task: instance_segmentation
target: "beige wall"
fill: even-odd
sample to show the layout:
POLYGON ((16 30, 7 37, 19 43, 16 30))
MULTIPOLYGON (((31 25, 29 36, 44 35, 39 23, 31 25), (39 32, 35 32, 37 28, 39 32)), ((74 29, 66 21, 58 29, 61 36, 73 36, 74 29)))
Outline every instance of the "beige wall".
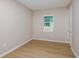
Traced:
POLYGON ((11 49, 16 47, 17 45, 21 44, 26 41, 30 39, 31 39, 31 38, 32 34, 31 36, 32 32, 31 34, 32 29, 31 25, 32 19, 32 12, 28 9, 20 4, 14 0, 0 0, 0 55, 11 49))
POLYGON ((46 39, 52 41, 66 42, 69 42, 68 33, 69 27, 68 29, 69 23, 68 24, 69 19, 68 10, 65 8, 57 8, 55 9, 49 10, 39 11, 33 12, 33 36, 31 36, 35 39, 44 39, 42 40, 46 39), (53 15, 55 20, 54 23, 54 31, 50 33, 47 33, 43 31, 43 16, 46 15, 53 15))
POLYGON ((72 12, 72 21, 73 27, 72 25, 73 33, 72 39, 73 37, 72 42, 72 47, 77 58, 78 56, 79 58, 79 0, 73 0, 73 2, 72 7, 73 5, 72 12))

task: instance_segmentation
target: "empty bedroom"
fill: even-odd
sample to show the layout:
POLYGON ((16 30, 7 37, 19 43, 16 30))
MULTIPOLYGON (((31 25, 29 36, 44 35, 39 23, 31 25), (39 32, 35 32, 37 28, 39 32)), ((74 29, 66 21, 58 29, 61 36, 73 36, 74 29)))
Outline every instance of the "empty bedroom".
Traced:
POLYGON ((79 56, 79 39, 78 41, 79 35, 78 37, 79 33, 79 16, 79 0, 0 0, 0 57, 3 58, 78 58, 79 56))

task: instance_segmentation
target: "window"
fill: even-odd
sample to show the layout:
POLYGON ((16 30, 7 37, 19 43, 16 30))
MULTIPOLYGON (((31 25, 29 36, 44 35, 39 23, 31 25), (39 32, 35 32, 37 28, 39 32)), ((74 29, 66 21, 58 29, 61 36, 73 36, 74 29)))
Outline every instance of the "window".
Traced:
POLYGON ((53 32, 54 19, 53 16, 44 16, 44 32, 53 32))

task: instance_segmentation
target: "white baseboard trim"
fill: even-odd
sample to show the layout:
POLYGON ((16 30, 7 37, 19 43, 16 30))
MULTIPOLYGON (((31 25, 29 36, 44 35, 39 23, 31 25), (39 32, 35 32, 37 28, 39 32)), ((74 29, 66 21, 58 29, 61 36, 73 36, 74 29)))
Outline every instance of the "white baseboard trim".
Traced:
POLYGON ((79 58, 72 46, 72 41, 70 44, 71 49, 73 53, 76 58, 79 58))
POLYGON ((0 55, 0 57, 2 57, 13 51, 27 43, 31 41, 33 39, 30 39, 22 43, 11 49, 4 53, 0 55))
POLYGON ((71 49, 76 58, 79 58, 75 51, 72 47, 71 45, 71 49))
POLYGON ((71 43, 66 41, 62 41, 52 40, 45 39, 37 38, 31 38, 34 40, 41 40, 46 41, 57 42, 62 43, 66 43, 70 44, 71 43))

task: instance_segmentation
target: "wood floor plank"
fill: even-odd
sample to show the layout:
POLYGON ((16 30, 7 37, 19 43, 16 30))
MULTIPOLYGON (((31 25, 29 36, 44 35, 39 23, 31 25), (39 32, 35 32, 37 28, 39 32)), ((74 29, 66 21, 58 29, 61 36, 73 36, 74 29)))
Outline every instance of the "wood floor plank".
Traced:
POLYGON ((75 57, 72 52, 70 48, 69 44, 61 43, 52 42, 44 41, 37 40, 33 40, 23 46, 8 54, 2 57, 5 58, 74 58, 75 57))

